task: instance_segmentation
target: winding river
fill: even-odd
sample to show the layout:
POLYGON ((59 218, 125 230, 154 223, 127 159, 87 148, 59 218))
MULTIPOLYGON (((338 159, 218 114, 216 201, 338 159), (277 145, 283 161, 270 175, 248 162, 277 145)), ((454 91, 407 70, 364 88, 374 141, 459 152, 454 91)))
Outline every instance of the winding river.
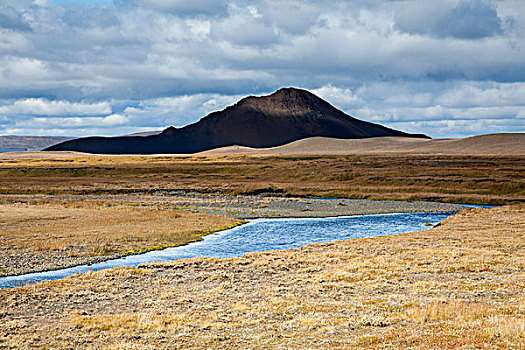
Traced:
POLYGON ((396 214, 369 215, 326 218, 290 219, 261 219, 253 220, 244 225, 207 236, 201 241, 182 246, 116 259, 90 265, 84 265, 53 271, 34 273, 17 276, 11 276, 0 278, 0 289, 21 286, 45 280, 54 280, 70 276, 76 273, 82 273, 121 266, 128 266, 135 267, 141 264, 157 261, 169 261, 178 259, 198 257, 217 257, 221 258, 241 256, 249 252, 297 248, 313 242, 328 242, 356 238, 373 237, 413 232, 428 228, 452 214, 453 213, 400 213, 396 214))

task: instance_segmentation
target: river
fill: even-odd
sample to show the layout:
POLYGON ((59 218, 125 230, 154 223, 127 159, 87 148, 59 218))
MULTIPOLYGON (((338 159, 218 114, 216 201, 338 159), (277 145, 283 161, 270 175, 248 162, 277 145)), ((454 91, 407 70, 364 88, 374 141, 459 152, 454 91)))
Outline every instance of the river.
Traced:
POLYGON ((319 242, 325 243, 340 240, 391 235, 417 231, 429 228, 453 213, 399 213, 395 214, 367 215, 327 218, 287 219, 261 219, 253 220, 244 225, 207 236, 201 241, 178 247, 164 249, 107 261, 90 265, 83 265, 64 269, 0 278, 0 289, 16 287, 47 280, 54 280, 81 273, 122 266, 136 267, 141 264, 157 261, 170 261, 178 259, 200 257, 236 257, 251 252, 297 248, 310 243, 319 242))

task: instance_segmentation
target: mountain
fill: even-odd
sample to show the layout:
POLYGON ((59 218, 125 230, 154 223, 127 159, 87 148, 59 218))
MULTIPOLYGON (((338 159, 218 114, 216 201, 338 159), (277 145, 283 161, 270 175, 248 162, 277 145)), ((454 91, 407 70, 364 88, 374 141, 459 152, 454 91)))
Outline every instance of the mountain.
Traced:
POLYGON ((353 118, 308 91, 294 88, 283 88, 270 95, 261 97, 247 97, 219 112, 213 112, 196 123, 180 128, 169 127, 157 135, 142 137, 125 136, 108 138, 104 137, 89 137, 67 141, 45 149, 55 151, 62 150, 112 154, 130 154, 193 153, 225 146, 236 145, 259 148, 277 146, 308 137, 321 136, 334 138, 349 139, 390 136, 415 137, 428 137, 424 135, 409 134, 372 123, 353 118))

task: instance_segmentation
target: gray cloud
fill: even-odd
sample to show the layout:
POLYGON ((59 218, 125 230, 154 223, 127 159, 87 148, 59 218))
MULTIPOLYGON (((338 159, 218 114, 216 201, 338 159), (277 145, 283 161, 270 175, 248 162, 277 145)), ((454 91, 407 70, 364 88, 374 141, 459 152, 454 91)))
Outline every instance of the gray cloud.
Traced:
POLYGON ((422 0, 415 2, 408 2, 403 6, 401 11, 396 11, 396 27, 402 31, 413 34, 431 35, 442 38, 447 37, 452 37, 466 39, 478 39, 488 37, 502 33, 502 22, 498 15, 494 5, 487 1, 472 0, 448 1, 442 1, 422 0))
POLYGON ((439 2, 427 0, 388 1, 258 0, 243 2, 238 0, 210 1, 121 0, 105 3, 80 2, 57 5, 50 1, 19 0, 0 7, 0 17, 9 12, 10 24, 0 24, 0 133, 112 134, 157 129, 170 125, 180 126, 195 121, 213 109, 219 109, 244 95, 269 93, 282 86, 297 86, 310 89, 331 101, 338 107, 361 118, 401 127, 410 132, 423 132, 436 136, 454 136, 498 130, 525 130, 524 126, 516 128, 516 120, 523 120, 524 111, 525 43, 525 4, 519 0, 485 1, 455 0, 439 2), (14 108, 26 105, 28 100, 47 108, 45 113, 14 108), (470 128, 455 128, 461 120, 471 120, 470 128), (94 106, 105 106, 97 114, 87 113, 94 106), (484 122, 472 122, 476 117, 484 122))
POLYGON ((10 6, 0 4, 0 28, 11 29, 9 30, 27 31, 31 29, 30 27, 23 17, 21 13, 20 13, 14 8, 10 6))

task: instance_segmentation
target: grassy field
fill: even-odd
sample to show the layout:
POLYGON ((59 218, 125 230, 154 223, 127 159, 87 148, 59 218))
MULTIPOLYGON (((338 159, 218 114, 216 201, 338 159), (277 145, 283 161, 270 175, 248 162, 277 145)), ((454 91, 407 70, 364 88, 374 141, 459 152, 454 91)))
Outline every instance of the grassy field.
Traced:
POLYGON ((158 249, 186 244, 201 239, 202 235, 239 224, 241 221, 222 216, 173 210, 169 206, 121 203, 106 201, 86 201, 70 199, 59 200, 33 200, 23 203, 0 204, 0 276, 53 269, 65 267, 158 249))
POLYGON ((47 158, 0 158, 0 194, 83 194, 168 193, 177 191, 226 194, 248 194, 269 193, 292 196, 444 201, 445 202, 499 204, 525 200, 525 158, 518 156, 381 156, 374 155, 342 156, 146 156, 140 157, 47 155, 47 158))
POLYGON ((381 349, 521 349, 525 343, 525 204, 483 210, 470 209, 448 219, 433 229, 401 235, 309 245, 300 249, 249 254, 243 258, 223 259, 194 259, 148 265, 141 268, 117 268, 21 288, 0 291, 0 349, 39 349, 164 349, 171 348, 214 349, 309 349, 360 348, 381 349))
MULTIPOLYGON (((250 254, 240 259, 196 259, 132 268, 111 269, 25 287, 0 291, 0 349, 119 349, 208 348, 227 349, 341 348, 450 349, 519 349, 525 347, 525 204, 525 167, 525 158, 518 156, 390 156, 370 155, 310 156, 96 156, 39 153, 34 156, 0 156, 0 276, 68 266, 191 242, 214 230, 238 224, 236 219, 196 212, 202 204, 233 212, 238 205, 253 211, 287 207, 263 197, 234 197, 249 194, 270 194, 276 196, 329 197, 438 201, 471 203, 514 204, 488 210, 466 210, 430 230, 402 235, 313 245, 293 250, 250 254), (196 193, 234 196, 192 196, 196 193)), ((297 210, 315 210, 314 202, 292 198, 297 210)), ((338 208, 350 207, 345 201, 326 201, 338 208)))

